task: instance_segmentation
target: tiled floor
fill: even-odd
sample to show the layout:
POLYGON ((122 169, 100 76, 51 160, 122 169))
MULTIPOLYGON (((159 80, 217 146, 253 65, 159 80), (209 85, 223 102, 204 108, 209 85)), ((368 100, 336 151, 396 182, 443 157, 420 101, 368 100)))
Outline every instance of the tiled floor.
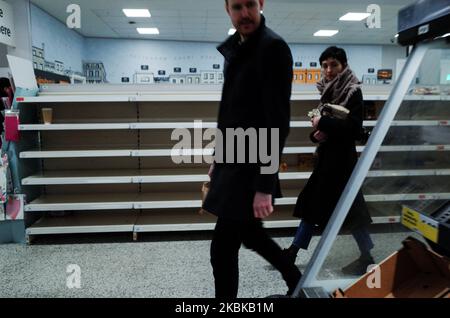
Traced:
MULTIPOLYGON (((210 233, 183 233, 172 235, 154 233, 142 236, 140 241, 132 243, 130 235, 88 236, 55 237, 39 239, 32 245, 10 244, 0 245, 0 297, 155 297, 206 298, 214 296, 213 278, 209 258, 210 233), (81 288, 67 288, 67 282, 72 274, 66 272, 69 264, 77 264, 81 271, 81 288)), ((266 261, 252 251, 242 248, 240 252, 240 274, 239 297, 263 297, 274 294, 283 294, 287 291, 279 273, 271 268, 266 261)), ((318 278, 331 279, 341 278, 340 268, 358 256, 357 247, 351 235, 339 235, 318 278)), ((406 231, 388 228, 373 234, 375 245, 373 252, 376 262, 380 261, 401 247, 401 241, 409 235, 418 236, 406 231)), ((312 241, 310 251, 302 251, 297 259, 297 265, 303 271, 320 237, 315 236, 312 241)), ((283 248, 289 246, 294 229, 280 233, 269 232, 283 248)))

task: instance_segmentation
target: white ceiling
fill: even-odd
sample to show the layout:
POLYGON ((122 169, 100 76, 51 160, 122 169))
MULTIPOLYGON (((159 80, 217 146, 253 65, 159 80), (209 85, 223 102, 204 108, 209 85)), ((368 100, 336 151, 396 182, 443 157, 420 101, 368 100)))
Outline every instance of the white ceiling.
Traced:
MULTIPOLYGON (((153 39, 191 41, 220 42, 227 37, 227 32, 232 25, 224 9, 224 0, 57 0, 30 0, 37 6, 64 23, 69 15, 66 11, 68 4, 78 4, 81 8, 81 28, 77 32, 88 37, 153 39), (152 18, 128 18, 122 13, 122 8, 149 8, 152 18), (136 27, 158 27, 160 35, 138 35, 136 27), (128 21, 136 21, 132 26, 128 21)), ((397 28, 397 11, 404 6, 416 2, 412 0, 276 0, 266 0, 264 11, 269 26, 281 35, 290 43, 328 43, 351 44, 391 44, 397 28), (348 22, 338 21, 339 17, 348 12, 365 12, 367 7, 370 3, 377 3, 381 8, 381 29, 369 29, 365 27, 364 22, 348 22), (320 29, 338 29, 339 33, 335 36, 330 38, 313 37, 312 34, 320 29)))

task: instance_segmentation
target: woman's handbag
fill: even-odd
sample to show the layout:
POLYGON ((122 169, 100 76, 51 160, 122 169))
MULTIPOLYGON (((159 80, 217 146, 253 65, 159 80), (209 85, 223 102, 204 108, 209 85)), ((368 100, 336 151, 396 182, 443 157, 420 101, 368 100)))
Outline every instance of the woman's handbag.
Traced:
MULTIPOLYGON (((350 111, 346 108, 342 106, 333 104, 326 103, 322 105, 315 109, 311 110, 308 114, 309 117, 320 116, 318 115, 325 116, 330 116, 336 118, 342 119, 346 119, 350 111)), ((362 127, 357 140, 363 144, 367 142, 370 136, 371 132, 368 128, 362 127)), ((316 132, 313 132, 310 137, 310 139, 312 135, 316 132)))
POLYGON ((351 112, 348 109, 342 106, 333 104, 325 103, 327 104, 320 105, 319 107, 308 112, 308 117, 312 118, 316 116, 329 116, 341 119, 346 119, 347 115, 351 112))
POLYGON ((321 106, 320 112, 322 116, 326 116, 326 115, 337 118, 342 119, 346 119, 348 114, 351 112, 346 108, 342 106, 333 104, 326 103, 321 106))

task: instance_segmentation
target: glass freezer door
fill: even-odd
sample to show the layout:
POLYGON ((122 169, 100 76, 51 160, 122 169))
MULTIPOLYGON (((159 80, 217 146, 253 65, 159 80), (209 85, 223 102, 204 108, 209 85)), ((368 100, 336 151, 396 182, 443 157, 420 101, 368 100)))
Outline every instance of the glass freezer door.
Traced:
MULTIPOLYGON (((380 264, 402 248, 403 243, 407 237, 413 237, 422 242, 426 243, 422 235, 413 232, 400 224, 402 209, 405 206, 430 214, 450 198, 450 68, 450 45, 445 38, 428 43, 421 43, 414 48, 382 109, 381 113, 348 183, 325 230, 321 233, 316 231, 309 248, 313 253, 300 250, 296 263, 304 274, 296 290, 296 295, 308 288, 322 287, 329 292, 339 289, 343 291, 351 288, 352 284, 362 279, 368 280, 364 285, 368 293, 361 292, 360 297, 396 297, 386 286, 378 286, 374 274, 374 270, 364 276, 372 268, 371 263, 380 264), (342 227, 343 223, 359 189, 361 189, 373 222, 367 229, 373 244, 372 249, 366 234, 342 227), (372 259, 361 256, 361 252, 369 249, 372 259)), ((379 267, 382 276, 388 274, 385 267, 379 267)), ((409 292, 399 291, 401 297, 407 297, 409 292)))

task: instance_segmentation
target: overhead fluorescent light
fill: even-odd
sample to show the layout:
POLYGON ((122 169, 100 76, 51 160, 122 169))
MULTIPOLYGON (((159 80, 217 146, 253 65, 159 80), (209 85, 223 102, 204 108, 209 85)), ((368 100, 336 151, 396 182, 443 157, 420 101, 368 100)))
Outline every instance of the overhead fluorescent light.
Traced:
POLYGON ((124 14, 128 17, 151 17, 150 11, 147 9, 123 9, 124 14))
POLYGON ((314 36, 318 36, 329 37, 333 36, 339 32, 338 30, 320 30, 316 32, 315 31, 314 36))
POLYGON ((397 34, 393 37, 398 38, 399 36, 399 34, 397 34))
POLYGON ((236 29, 234 28, 230 28, 228 32, 228 35, 233 35, 236 31, 236 29))
POLYGON ((155 35, 159 34, 159 29, 157 28, 137 28, 137 32, 140 34, 150 34, 155 35))
POLYGON ((361 13, 353 12, 349 12, 339 18, 339 20, 344 21, 361 21, 367 18, 372 14, 368 13, 361 13))

